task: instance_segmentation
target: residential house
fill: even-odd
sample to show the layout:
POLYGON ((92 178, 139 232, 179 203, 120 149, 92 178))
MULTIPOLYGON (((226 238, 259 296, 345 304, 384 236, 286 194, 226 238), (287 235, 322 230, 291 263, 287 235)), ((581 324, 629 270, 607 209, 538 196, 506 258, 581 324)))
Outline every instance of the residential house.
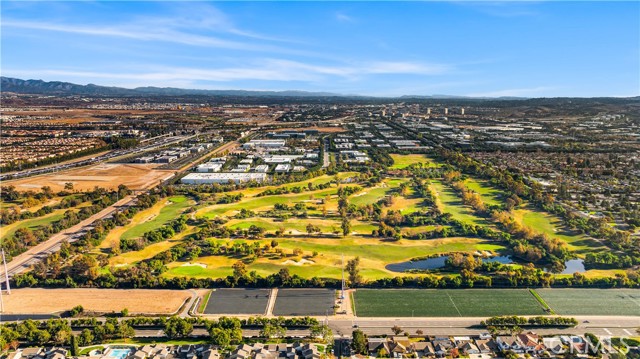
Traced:
POLYGON ((496 342, 500 351, 512 351, 516 353, 525 353, 519 342, 516 336, 499 336, 496 338, 496 342))
POLYGON ((521 334, 517 335, 518 342, 521 347, 526 353, 533 354, 538 354, 543 353, 545 349, 544 345, 540 343, 540 337, 534 333, 528 332, 530 333, 521 334))

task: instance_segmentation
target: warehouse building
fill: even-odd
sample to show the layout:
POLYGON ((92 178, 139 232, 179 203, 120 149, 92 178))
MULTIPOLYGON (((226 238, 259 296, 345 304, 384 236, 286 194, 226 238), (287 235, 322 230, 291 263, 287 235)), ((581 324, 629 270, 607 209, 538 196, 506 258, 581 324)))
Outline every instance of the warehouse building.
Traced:
POLYGON ((210 163, 205 163, 197 166, 197 172, 202 173, 206 173, 219 172, 222 168, 223 164, 221 163, 216 163, 208 162, 210 163))
POLYGON ((266 180, 267 176, 265 173, 190 173, 181 179, 181 183, 186 184, 212 184, 216 183, 221 184, 225 184, 232 182, 237 184, 252 181, 262 182, 266 180))
POLYGON ((285 140, 252 140, 242 145, 243 149, 266 148, 281 148, 285 147, 285 140))

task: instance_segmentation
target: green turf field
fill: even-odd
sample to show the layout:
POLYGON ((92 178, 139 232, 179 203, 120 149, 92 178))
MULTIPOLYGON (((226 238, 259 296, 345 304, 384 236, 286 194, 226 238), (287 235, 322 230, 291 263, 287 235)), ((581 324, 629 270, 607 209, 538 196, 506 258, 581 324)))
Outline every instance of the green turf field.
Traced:
POLYGON ((436 289, 357 289, 354 295, 356 314, 361 317, 409 317, 413 316, 436 317, 482 317, 500 315, 545 315, 543 308, 532 294, 527 289, 460 289, 456 290, 436 289))
POLYGON ((618 289, 565 288, 561 289, 537 289, 536 291, 555 312, 560 315, 640 315, 640 289, 618 289))

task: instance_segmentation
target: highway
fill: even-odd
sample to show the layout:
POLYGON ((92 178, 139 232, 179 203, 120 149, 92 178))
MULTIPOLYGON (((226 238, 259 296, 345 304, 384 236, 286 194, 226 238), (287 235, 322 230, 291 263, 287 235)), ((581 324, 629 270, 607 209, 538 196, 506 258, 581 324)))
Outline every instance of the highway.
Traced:
POLYGON ((190 136, 181 136, 163 137, 152 143, 133 148, 110 151, 102 155, 95 157, 81 159, 77 161, 67 161, 63 163, 41 167, 15 172, 8 173, 0 175, 0 181, 28 177, 66 170, 72 168, 86 166, 99 163, 117 159, 117 158, 129 156, 135 153, 139 154, 159 148, 187 140, 196 136, 195 134, 190 136))
POLYGON ((330 163, 329 151, 330 147, 328 136, 323 139, 323 161, 322 168, 326 168, 329 167, 330 163))
MULTIPOLYGON (((354 320, 334 319, 329 318, 328 324, 335 337, 350 337, 356 328, 371 336, 393 335, 391 328, 396 325, 411 334, 415 334, 417 330, 422 330, 423 335, 434 336, 477 336, 488 331, 478 325, 483 318, 358 318, 354 320)), ((588 332, 598 336, 611 337, 623 337, 638 336, 636 330, 640 324, 640 317, 608 317, 582 316, 576 318, 581 322, 577 327, 564 329, 550 328, 544 328, 530 329, 536 333, 542 335, 583 335, 588 332)), ((164 331, 159 328, 137 328, 135 332, 136 337, 164 337, 164 331)), ((309 335, 309 331, 300 329, 287 330, 287 336, 294 337, 305 337, 309 335)), ((248 337, 259 337, 259 329, 243 329, 243 336, 248 337)), ((195 337, 208 335, 205 329, 195 328, 191 336, 195 337)), ((323 323, 325 318, 318 318, 323 323)))
MULTIPOLYGON (((83 233, 92 228, 91 226, 97 219, 104 219, 108 217, 117 210, 122 209, 131 205, 135 202, 135 195, 130 195, 75 225, 52 236, 46 241, 32 247, 25 252, 13 258, 7 265, 7 271, 10 277, 22 272, 28 270, 30 266, 46 257, 48 255, 59 250, 61 241, 66 240, 70 243, 78 239, 83 233)), ((0 278, 4 279, 4 267, 0 266, 0 278)))
MULTIPOLYGON (((396 325, 413 335, 418 330, 422 330, 424 334, 445 336, 458 335, 477 335, 488 332, 478 324, 485 318, 463 318, 459 317, 427 318, 369 318, 335 319, 329 318, 329 326, 337 336, 349 336, 356 327, 369 335, 393 335, 391 328, 396 325)), ((537 328, 532 331, 542 335, 563 334, 574 334, 579 335, 589 332, 596 335, 609 336, 638 336, 636 331, 640 326, 640 317, 598 316, 572 316, 580 322, 577 327, 562 329, 537 328)))

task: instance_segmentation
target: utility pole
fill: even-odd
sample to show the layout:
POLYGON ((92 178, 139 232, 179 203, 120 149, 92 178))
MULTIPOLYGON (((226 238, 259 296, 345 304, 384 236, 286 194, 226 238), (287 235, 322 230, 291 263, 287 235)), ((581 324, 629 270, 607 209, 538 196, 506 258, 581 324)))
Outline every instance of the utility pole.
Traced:
MULTIPOLYGON (((11 294, 10 286, 9 281, 7 266, 6 261, 4 249, 2 249, 2 258, 4 266, 5 276, 5 281, 7 289, 7 294, 11 294)), ((1 289, 0 287, 0 291, 1 293, 1 289)))

